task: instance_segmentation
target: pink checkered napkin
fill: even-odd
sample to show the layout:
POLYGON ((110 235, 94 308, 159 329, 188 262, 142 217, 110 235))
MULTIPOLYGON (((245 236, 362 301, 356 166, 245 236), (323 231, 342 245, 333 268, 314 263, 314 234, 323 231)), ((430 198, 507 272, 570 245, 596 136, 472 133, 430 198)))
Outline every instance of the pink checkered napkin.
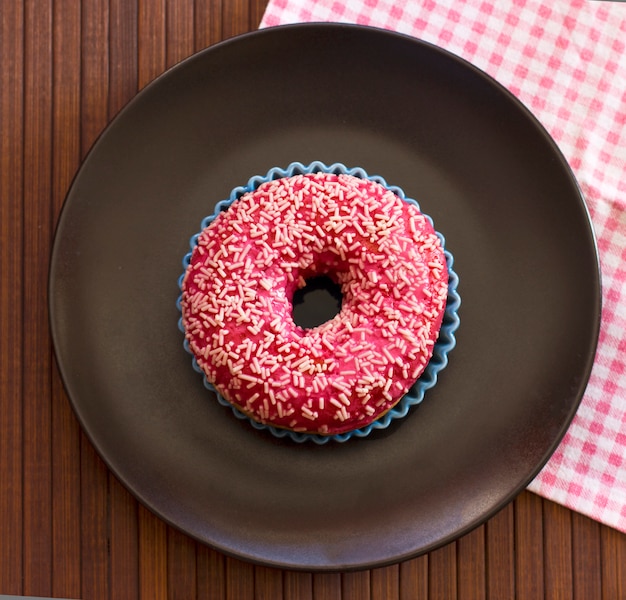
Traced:
POLYGON ((271 0, 260 26, 316 21, 349 22, 386 28, 422 38, 465 58, 495 78, 524 102, 554 137, 574 171, 585 196, 598 238, 603 276, 603 322, 596 362, 580 408, 560 447, 528 489, 626 533, 626 3, 591 0, 514 0, 506 3, 487 0, 271 0))

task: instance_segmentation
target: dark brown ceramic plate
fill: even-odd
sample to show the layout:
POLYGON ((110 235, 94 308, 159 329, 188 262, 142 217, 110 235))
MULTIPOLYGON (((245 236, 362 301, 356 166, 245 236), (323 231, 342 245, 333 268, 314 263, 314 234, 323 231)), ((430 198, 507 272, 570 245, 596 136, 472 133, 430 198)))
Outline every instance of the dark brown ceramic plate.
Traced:
POLYGON ((61 374, 78 418, 104 461, 138 499, 168 522, 223 552, 268 565, 310 570, 338 570, 380 566, 412 557, 448 542, 487 519, 523 489, 548 459, 574 414, 588 379, 598 334, 601 299, 597 255, 590 222, 576 182, 552 140, 521 104, 485 74, 442 50, 401 35, 353 26, 314 24, 264 30, 221 43, 183 62, 142 91, 107 128, 81 167, 65 203, 55 239, 50 276, 51 327, 61 374), (216 202, 251 176, 298 160, 362 166, 417 199, 445 236, 460 278, 461 324, 449 364, 420 407, 388 429, 344 444, 296 444, 255 430, 212 399, 190 365, 177 324, 177 280, 190 237, 216 202))

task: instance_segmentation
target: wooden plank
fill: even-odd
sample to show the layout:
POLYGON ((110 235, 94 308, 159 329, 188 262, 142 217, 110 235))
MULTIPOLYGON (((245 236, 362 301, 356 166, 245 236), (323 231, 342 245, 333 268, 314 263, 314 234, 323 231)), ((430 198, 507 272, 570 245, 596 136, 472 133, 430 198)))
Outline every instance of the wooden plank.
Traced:
POLYGON ((109 119, 113 118, 126 103, 136 94, 138 85, 137 58, 137 41, 138 15, 137 2, 128 2, 128 0, 109 0, 109 60, 108 113, 109 119))
POLYGON ((601 526, 601 563, 602 585, 602 600, 609 600, 619 598, 626 598, 626 536, 614 529, 606 526, 601 526))
POLYGON ((81 463, 80 467, 81 483, 81 498, 80 503, 81 525, 80 539, 81 543, 81 596, 88 596, 94 600, 108 600, 109 596, 108 501, 108 470, 85 435, 81 434, 81 463))
POLYGON ((118 600, 136 600, 139 596, 139 588, 138 537, 138 506, 136 501, 113 475, 109 472, 110 510, 110 560, 111 598, 118 600))
POLYGON ((361 571, 342 573, 342 600, 359 600, 363 598, 367 598, 374 597, 371 588, 371 574, 369 570, 365 570, 361 571))
POLYGON ((222 3, 222 23, 221 38, 226 39, 245 32, 249 31, 249 25, 250 11, 249 0, 230 0, 222 3))
POLYGON ((252 564, 227 556, 225 566, 226 600, 254 600, 254 568, 252 564))
POLYGON ((395 564, 387 567, 372 569, 370 574, 371 580, 371 596, 372 600, 385 600, 389 598, 399 598, 399 565, 395 564))
POLYGON ((572 524, 572 560, 574 600, 592 600, 601 599, 602 593, 601 547, 600 524, 581 514, 573 512, 571 514, 572 524))
POLYGON ((427 600, 428 596, 428 554, 409 560, 402 562, 399 566, 400 587, 399 592, 399 600, 427 600))
POLYGON ((214 600, 224 600, 226 597, 225 580, 225 559, 224 555, 202 544, 197 544, 197 569, 198 597, 214 600))
POLYGON ((513 600, 515 596, 515 540, 514 507, 513 503, 509 503, 485 524, 486 534, 486 590, 488 598, 494 600, 513 600))
POLYGON ((139 536, 139 599, 144 600, 166 600, 168 591, 167 572, 167 526, 144 506, 140 504, 138 512, 139 536))
POLYGON ((251 31, 258 28, 264 13, 267 6, 267 0, 250 0, 249 5, 249 28, 251 31))
POLYGON ((165 70, 166 66, 166 17, 165 0, 138 0, 138 88, 142 88, 165 70))
POLYGON ((302 572, 288 571, 289 570, 283 572, 283 600, 312 600, 313 596, 313 591, 312 574, 307 572, 302 572))
POLYGON ((313 600, 341 600, 342 594, 342 589, 341 574, 337 573, 315 573, 313 576, 313 600))
POLYGON ((222 38, 222 2, 217 2, 213 0, 196 0, 195 5, 194 27, 195 41, 195 50, 199 51, 221 40, 222 38))
POLYGON ((569 600, 573 598, 572 560, 572 535, 571 512, 559 505, 544 499, 543 507, 544 553, 544 576, 545 598, 549 600, 569 600))
POLYGON ((516 593, 519 597, 540 600, 544 598, 544 587, 543 580, 544 564, 543 541, 543 507, 541 498, 528 492, 524 492, 515 499, 515 526, 516 560, 515 572, 516 576, 516 593))
POLYGON ((193 53, 195 48, 194 31, 194 0, 166 0, 166 66, 169 67, 188 57, 193 53))
POLYGON ((92 0, 82 3, 81 20, 81 158, 85 157, 88 151, 108 122, 108 116, 109 48, 108 44, 109 34, 109 13, 108 0, 92 0))
POLYGON ((65 598, 78 598, 81 594, 81 545, 80 512, 77 508, 80 504, 80 432, 59 378, 53 377, 52 437, 53 441, 53 472, 52 509, 53 551, 52 572, 53 576, 52 595, 65 598))
POLYGON ((255 600, 274 600, 277 598, 283 598, 283 580, 282 571, 278 569, 261 566, 256 566, 254 570, 255 600))
MULTIPOLYGON (((52 527, 53 534, 52 595, 65 598, 79 598, 81 594, 81 564, 80 511, 76 509, 80 504, 80 434, 79 427, 63 389, 57 370, 52 368, 52 527)), ((81 11, 80 0, 55 0, 53 10, 53 136, 52 207, 55 217, 59 212, 67 191, 80 162, 80 127, 81 11)))
POLYGON ((0 24, 0 143, 0 287, 2 291, 0 299, 0 454, 3 464, 0 474, 0 557, 0 591, 13 594, 21 594, 23 577, 22 508, 23 497, 22 474, 22 449, 23 437, 22 408, 22 337, 23 207, 20 201, 23 191, 23 7, 21 2, 3 3, 0 24))
POLYGON ((196 600, 197 592, 196 547, 196 543, 187 536, 172 527, 168 527, 167 534, 167 562, 168 600, 196 600))
POLYGON ((27 0, 24 4, 24 194, 23 198, 24 216, 24 260, 28 270, 24 279, 23 306, 24 333, 23 410, 24 427, 23 450, 23 539, 24 595, 49 596, 52 588, 52 468, 51 445, 51 354, 47 307, 47 270, 52 233, 51 197, 52 71, 51 67, 52 33, 52 7, 50 1, 27 0))
POLYGON ((457 598, 457 556, 456 543, 452 542, 435 551, 430 552, 428 565, 429 569, 429 599, 434 600, 445 598, 457 598))
POLYGON ((457 543, 457 559, 458 563, 457 578, 457 591, 459 600, 484 600, 486 596, 486 544, 485 539, 486 531, 484 526, 480 526, 471 532, 460 538, 457 543))

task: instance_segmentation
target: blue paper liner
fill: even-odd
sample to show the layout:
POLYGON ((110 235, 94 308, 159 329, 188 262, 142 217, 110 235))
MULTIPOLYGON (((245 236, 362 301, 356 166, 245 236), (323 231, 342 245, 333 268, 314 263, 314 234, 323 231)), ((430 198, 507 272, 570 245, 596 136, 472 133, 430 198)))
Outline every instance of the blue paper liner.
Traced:
MULTIPOLYGON (((246 415, 219 394, 198 365, 186 339, 183 344, 186 351, 192 356, 192 368, 203 376, 204 386, 215 394, 220 404, 230 408, 237 418, 248 421, 254 428, 268 431, 277 438, 288 438, 298 443, 311 442, 324 445, 330 441, 345 442, 354 437, 362 438, 367 436, 374 430, 387 428, 394 420, 404 418, 412 407, 421 403, 427 390, 436 385, 439 374, 448 364, 448 354, 456 345, 455 333, 461 323, 458 314, 461 301, 457 288, 460 279, 453 269, 453 256, 445 246, 445 237, 436 231, 443 247, 449 275, 448 293, 446 307, 438 339, 434 346, 433 354, 426 368, 418 380, 396 405, 375 421, 364 427, 340 434, 327 435, 302 433, 259 423, 246 415)), ((387 184, 383 176, 369 175, 361 167, 349 168, 341 163, 325 164, 319 161, 314 161, 308 165, 298 162, 293 162, 286 168, 273 167, 265 176, 258 175, 251 177, 246 185, 234 188, 227 199, 218 202, 213 213, 202 220, 200 230, 190 238, 190 250, 183 258, 183 272, 177 281, 181 292, 175 305, 181 313, 178 323, 179 330, 185 333, 182 317, 181 301, 182 297, 182 283, 199 236, 221 212, 225 211, 238 199, 246 193, 256 190, 261 184, 285 177, 321 172, 336 174, 345 174, 377 182, 406 202, 413 204, 419 209, 418 201, 407 197, 400 187, 387 184)), ((423 213, 432 226, 432 218, 423 213)))

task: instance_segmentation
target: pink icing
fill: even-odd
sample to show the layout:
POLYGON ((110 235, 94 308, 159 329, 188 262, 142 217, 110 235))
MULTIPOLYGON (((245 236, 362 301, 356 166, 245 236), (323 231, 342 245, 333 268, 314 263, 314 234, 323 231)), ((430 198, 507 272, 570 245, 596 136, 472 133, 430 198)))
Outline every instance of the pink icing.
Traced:
POLYGON ((256 191, 246 193, 201 232, 183 281, 182 308, 186 337, 200 367, 222 396, 255 421, 290 430, 331 435, 365 427, 394 406, 420 376, 431 357, 444 314, 448 287, 448 273, 442 246, 429 221, 419 210, 376 182, 347 175, 317 174, 293 176, 262 184, 256 191), (326 273, 342 287, 343 301, 339 315, 317 327, 304 330, 292 321, 292 295, 309 277, 326 273))

